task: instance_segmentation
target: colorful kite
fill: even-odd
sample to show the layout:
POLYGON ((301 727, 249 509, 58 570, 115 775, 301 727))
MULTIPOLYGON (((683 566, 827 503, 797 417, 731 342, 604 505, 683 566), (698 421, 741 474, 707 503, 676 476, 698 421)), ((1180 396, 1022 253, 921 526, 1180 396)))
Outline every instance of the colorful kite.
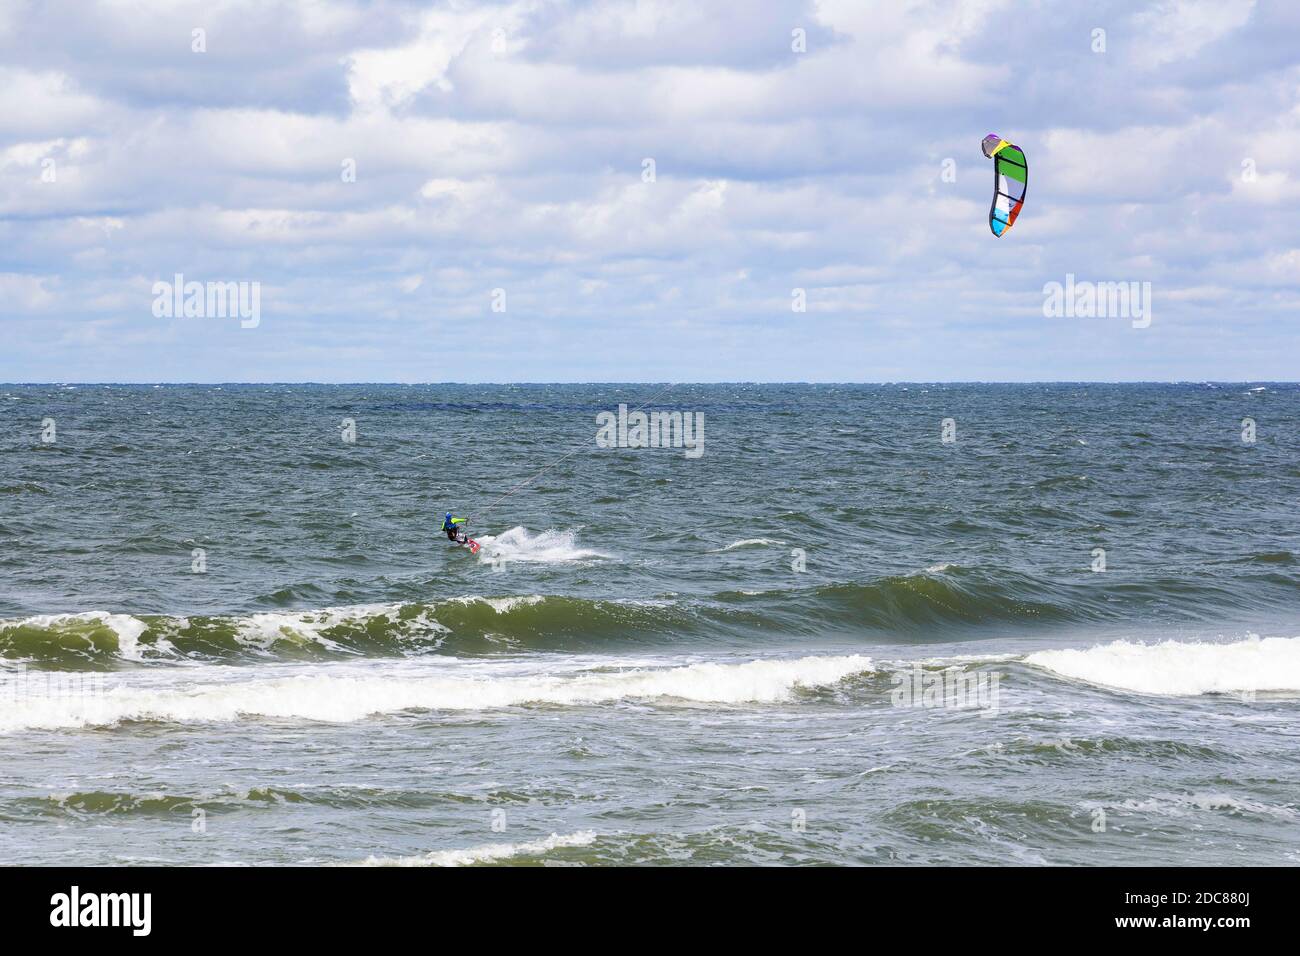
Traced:
POLYGON ((1027 182, 1027 162, 1024 154, 1020 148, 1002 139, 996 134, 991 133, 982 140, 982 150, 985 156, 994 160, 995 192, 989 216, 989 224, 994 235, 1000 237, 1014 225, 1023 205, 1027 182))

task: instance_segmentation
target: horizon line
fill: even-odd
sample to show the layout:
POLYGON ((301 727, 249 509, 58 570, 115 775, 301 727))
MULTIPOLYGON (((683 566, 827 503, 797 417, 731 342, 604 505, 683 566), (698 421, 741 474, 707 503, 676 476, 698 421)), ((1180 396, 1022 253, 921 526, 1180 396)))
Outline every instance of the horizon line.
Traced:
POLYGON ((282 380, 252 381, 80 381, 76 380, 48 381, 0 382, 0 387, 100 387, 290 386, 340 387, 345 386, 431 387, 436 386, 478 387, 499 386, 580 386, 584 385, 615 386, 639 385, 714 386, 754 385, 761 386, 874 386, 907 385, 1262 385, 1300 385, 1300 380, 1243 379, 1138 379, 970 380, 960 379, 938 380, 819 381, 738 380, 704 381, 632 380, 480 381, 425 381, 421 382, 282 380))

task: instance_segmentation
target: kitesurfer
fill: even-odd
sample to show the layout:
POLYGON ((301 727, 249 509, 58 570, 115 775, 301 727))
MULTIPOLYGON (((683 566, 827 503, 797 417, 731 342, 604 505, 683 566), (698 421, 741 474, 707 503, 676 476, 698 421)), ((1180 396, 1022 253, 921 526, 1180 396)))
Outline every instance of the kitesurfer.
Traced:
POLYGON ((459 544, 464 544, 468 541, 468 537, 466 533, 458 527, 458 525, 467 524, 469 519, 460 517, 453 517, 452 512, 447 512, 444 519, 443 530, 446 534, 448 539, 459 544))

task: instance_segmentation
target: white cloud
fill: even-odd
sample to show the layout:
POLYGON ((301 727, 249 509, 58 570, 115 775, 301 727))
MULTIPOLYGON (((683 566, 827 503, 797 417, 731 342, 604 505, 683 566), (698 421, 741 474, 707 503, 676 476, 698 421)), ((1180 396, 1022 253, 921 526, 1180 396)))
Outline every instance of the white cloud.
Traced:
POLYGON ((1246 24, 1255 8, 1255 0, 1163 0, 1151 8, 1134 14, 1131 22, 1146 34, 1133 48, 1133 55, 1137 63, 1154 67, 1192 57, 1205 47, 1246 24))
POLYGON ((56 297, 51 287, 55 284, 54 278, 23 274, 0 273, 0 303, 3 303, 7 311, 18 313, 36 312, 46 310, 55 303, 56 297))
POLYGON ((22 69, 0 67, 0 142, 7 139, 56 138, 72 130, 96 127, 104 118, 106 104, 79 91, 73 78, 55 71, 36 72, 22 69))

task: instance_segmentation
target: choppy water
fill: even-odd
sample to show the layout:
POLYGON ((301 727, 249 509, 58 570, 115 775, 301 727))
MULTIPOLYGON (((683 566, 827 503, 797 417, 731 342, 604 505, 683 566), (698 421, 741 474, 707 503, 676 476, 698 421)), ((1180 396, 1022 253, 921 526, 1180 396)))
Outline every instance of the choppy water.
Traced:
POLYGON ((28 863, 974 863, 1293 863, 1300 859, 1300 388, 1292 384, 1166 386, 675 386, 653 407, 704 413, 706 450, 596 448, 596 415, 656 394, 663 386, 0 386, 0 861, 28 863), (480 555, 452 547, 436 530, 447 508, 474 515, 480 555), (554 461, 538 480, 483 514, 488 503, 554 461), (343 419, 356 421, 356 443, 341 440, 343 419), (954 419, 956 443, 940 440, 945 418, 954 419))

